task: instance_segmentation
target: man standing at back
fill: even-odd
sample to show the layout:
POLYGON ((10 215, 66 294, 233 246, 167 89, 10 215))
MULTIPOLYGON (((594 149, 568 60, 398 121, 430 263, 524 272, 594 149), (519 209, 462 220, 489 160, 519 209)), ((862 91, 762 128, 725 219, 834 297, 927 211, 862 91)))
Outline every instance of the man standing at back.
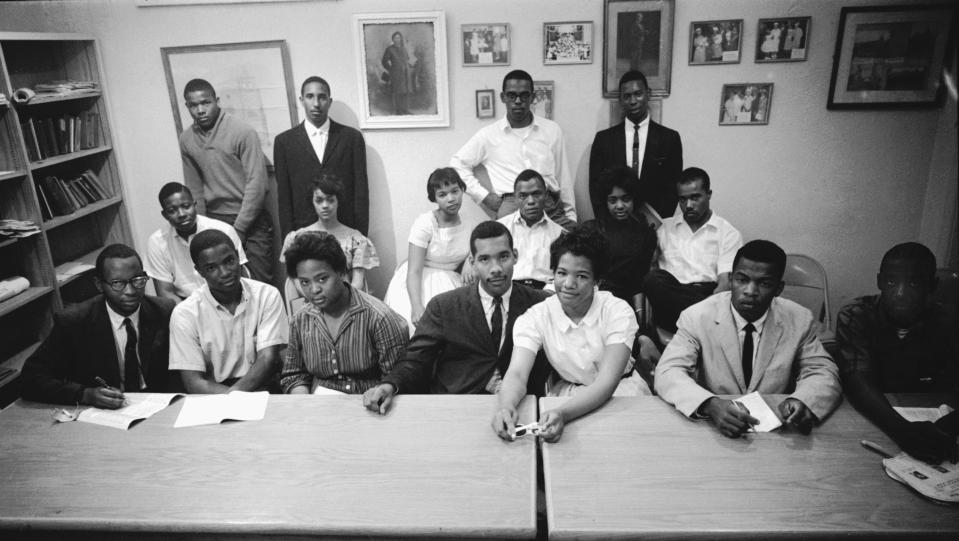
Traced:
POLYGON ((265 199, 268 189, 266 162, 255 130, 232 115, 220 109, 219 100, 212 85, 204 79, 193 79, 184 88, 184 99, 194 124, 183 132, 179 138, 185 182, 195 196, 198 213, 231 224, 241 239, 249 261, 249 268, 253 279, 271 282, 274 262, 272 218, 265 207, 265 199))
POLYGON ((571 173, 567 160, 563 134, 559 125, 551 120, 533 115, 531 108, 534 87, 532 78, 526 71, 514 70, 505 76, 500 97, 507 109, 506 117, 481 129, 451 158, 450 165, 456 170, 467 186, 467 192, 476 202, 500 218, 518 210, 519 204, 512 192, 515 178, 524 170, 531 169, 540 173, 545 180, 549 192, 546 207, 547 215, 563 227, 575 223, 577 219, 571 173), (483 165, 489 176, 492 192, 484 188, 474 174, 474 168, 483 165))
POLYGON ((649 114, 649 90, 645 76, 641 72, 633 70, 624 74, 619 81, 619 99, 625 114, 624 121, 595 135, 590 154, 589 171, 589 194, 595 217, 603 215, 606 194, 602 194, 598 179, 601 172, 609 168, 624 165, 633 169, 639 177, 642 188, 645 192, 646 204, 656 212, 657 222, 674 214, 677 201, 675 183, 683 167, 682 145, 679 133, 652 121, 649 114))
POLYGON ((358 230, 364 235, 368 235, 369 201, 365 143, 362 134, 357 130, 333 121, 328 115, 332 102, 331 91, 327 81, 317 76, 311 76, 303 82, 299 99, 306 116, 305 122, 278 135, 274 144, 274 163, 276 176, 280 227, 283 239, 290 232, 314 223, 317 217, 312 201, 312 181, 322 172, 334 173, 343 183, 343 194, 339 201, 337 216, 340 222, 358 230))

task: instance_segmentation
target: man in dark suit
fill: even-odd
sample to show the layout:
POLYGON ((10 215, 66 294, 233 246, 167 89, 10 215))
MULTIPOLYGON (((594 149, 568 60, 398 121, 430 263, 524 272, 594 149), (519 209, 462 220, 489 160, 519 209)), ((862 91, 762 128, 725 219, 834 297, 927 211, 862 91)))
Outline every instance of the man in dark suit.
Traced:
POLYGON ((112 244, 103 249, 96 260, 95 285, 102 295, 71 306, 57 316, 54 327, 50 335, 24 365, 22 379, 24 397, 35 401, 66 404, 86 404, 107 409, 120 408, 124 402, 123 392, 171 392, 180 390, 179 379, 168 373, 168 323, 175 303, 168 299, 144 295, 144 289, 149 279, 143 270, 140 256, 131 248, 122 244, 112 244))
POLYGON ((633 70, 624 74, 619 81, 620 100, 626 116, 624 121, 595 135, 590 154, 589 171, 589 190, 591 203, 596 216, 602 215, 606 194, 601 193, 598 178, 601 172, 612 167, 625 165, 637 172, 645 198, 645 203, 656 212, 659 220, 674 215, 677 203, 675 182, 683 168, 682 145, 679 133, 652 121, 649 117, 649 90, 645 76, 641 72, 633 70))
MULTIPOLYGON (((512 332, 514 321, 531 306, 547 298, 543 292, 512 282, 512 272, 517 256, 509 231, 502 223, 487 221, 478 225, 470 235, 471 264, 477 275, 478 285, 468 285, 436 296, 429 302, 403 357, 381 383, 364 394, 364 406, 374 412, 385 413, 395 393, 474 394, 495 392, 508 366, 512 352, 512 332)), ((539 357, 530 378, 528 393, 542 395, 547 366, 544 358, 539 357)))
POLYGON ((303 123, 278 135, 274 144, 274 163, 277 186, 279 217, 282 239, 291 231, 313 224, 317 219, 312 200, 311 181, 322 171, 332 172, 340 178, 344 186, 342 197, 339 201, 338 216, 339 221, 368 235, 369 201, 365 143, 360 131, 331 120, 328 115, 332 100, 329 84, 321 77, 311 76, 302 83, 300 100, 307 118, 303 123))

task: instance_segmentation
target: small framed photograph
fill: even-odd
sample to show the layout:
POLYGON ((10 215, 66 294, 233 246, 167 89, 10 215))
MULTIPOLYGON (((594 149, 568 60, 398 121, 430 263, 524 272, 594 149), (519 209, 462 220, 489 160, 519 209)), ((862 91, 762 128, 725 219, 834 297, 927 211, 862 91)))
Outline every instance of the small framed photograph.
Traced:
POLYGON ((956 3, 932 5, 861 7, 843 7, 841 12, 827 105, 827 109, 881 109, 919 107, 934 107, 941 104, 944 98, 946 82, 943 77, 944 63, 950 52, 955 53, 955 37, 956 3))
POLYGON ((690 52, 689 65, 728 64, 740 63, 741 55, 743 19, 737 20, 724 20, 691 22, 690 27, 690 37, 689 48, 690 52))
POLYGON ((585 64, 592 63, 593 31, 593 22, 560 22, 558 23, 544 23, 543 43, 544 51, 544 65, 559 64, 585 64))
POLYGON ((463 48, 463 65, 467 67, 490 66, 504 66, 510 64, 510 36, 508 23, 488 23, 484 24, 467 24, 461 25, 461 32, 463 48))
POLYGON ((811 17, 790 17, 788 18, 779 18, 759 19, 757 25, 757 37, 755 51, 755 63, 804 61, 807 57, 807 45, 809 37, 811 17))
POLYGON ((719 125, 768 125, 773 89, 773 83, 738 83, 723 85, 720 102, 719 125))
POLYGON ((476 114, 477 118, 484 119, 493 118, 495 115, 495 91, 492 89, 486 89, 482 90, 477 90, 475 98, 476 114))
POLYGON ((534 81, 534 94, 531 109, 535 115, 549 119, 553 119, 554 81, 534 81))

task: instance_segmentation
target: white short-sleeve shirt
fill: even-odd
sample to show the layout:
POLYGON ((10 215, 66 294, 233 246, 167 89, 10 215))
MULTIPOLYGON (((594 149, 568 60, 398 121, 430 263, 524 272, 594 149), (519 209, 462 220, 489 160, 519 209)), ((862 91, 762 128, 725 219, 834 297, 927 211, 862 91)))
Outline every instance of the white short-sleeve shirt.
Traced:
POLYGON ((216 382, 244 376, 256 359, 257 352, 276 345, 287 345, 289 335, 288 324, 279 291, 271 285, 241 277, 242 298, 233 315, 213 297, 207 285, 201 287, 174 308, 170 322, 170 336, 169 369, 198 371, 213 375, 216 382))
POLYGON ((682 284, 706 282, 716 282, 720 274, 731 272, 735 254, 743 244, 742 235, 729 222, 713 213, 707 222, 694 233, 683 218, 682 211, 678 209, 672 217, 666 218, 657 230, 657 238, 660 255, 658 262, 659 268, 672 274, 682 284))
MULTIPOLYGON (((592 303, 585 315, 577 325, 564 313, 558 297, 554 295, 528 309, 514 324, 514 347, 521 347, 534 352, 543 349, 550 364, 564 380, 580 385, 591 385, 599 373, 605 347, 609 345, 622 344, 631 350, 638 328, 634 312, 626 302, 605 291, 595 291, 592 303)), ((627 363, 627 371, 632 370, 632 363, 627 363)))
POLYGON ((552 272, 550 268, 550 244, 562 235, 565 229, 545 215, 541 220, 529 226, 518 211, 497 220, 508 228, 513 238, 514 247, 517 251, 518 257, 513 270, 513 279, 518 280, 532 279, 548 283, 552 278, 552 272))

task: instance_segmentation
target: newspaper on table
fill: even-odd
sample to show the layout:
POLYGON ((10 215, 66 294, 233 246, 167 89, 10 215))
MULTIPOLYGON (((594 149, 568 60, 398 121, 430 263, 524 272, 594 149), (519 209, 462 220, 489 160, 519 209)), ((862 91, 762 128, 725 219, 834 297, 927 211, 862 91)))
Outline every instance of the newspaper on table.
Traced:
POLYGON ((931 465, 916 459, 903 452, 894 457, 882 460, 886 473, 892 478, 912 488, 924 496, 937 501, 951 503, 959 503, 959 464, 953 464, 947 461, 937 465, 931 465))

